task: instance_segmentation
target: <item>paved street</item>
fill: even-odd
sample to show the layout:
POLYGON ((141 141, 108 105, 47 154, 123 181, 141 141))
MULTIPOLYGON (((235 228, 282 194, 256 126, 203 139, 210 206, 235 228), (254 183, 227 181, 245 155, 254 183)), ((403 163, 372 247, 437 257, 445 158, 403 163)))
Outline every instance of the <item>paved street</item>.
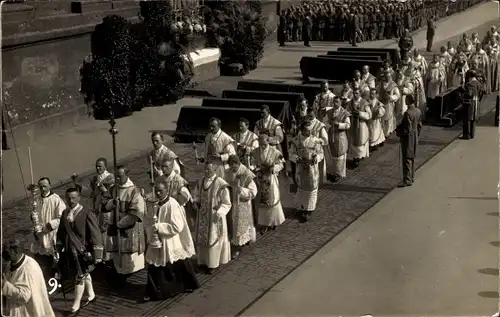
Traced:
MULTIPOLYGON (((328 185, 320 190, 318 210, 309 224, 299 224, 293 217, 293 198, 287 193, 288 181, 282 179, 282 194, 288 220, 275 231, 262 236, 237 259, 210 276, 200 276, 203 287, 193 294, 183 295, 162 303, 135 304, 135 300, 142 296, 145 280, 145 271, 134 275, 125 289, 112 290, 106 285, 104 275, 96 276, 96 292, 100 295, 96 304, 82 310, 81 316, 136 316, 181 315, 199 316, 216 315, 237 315, 295 269, 392 190, 398 182, 400 177, 398 169, 399 147, 395 138, 391 138, 386 146, 375 153, 355 171, 350 171, 346 180, 334 185, 328 185)), ((91 121, 88 126, 83 125, 57 136, 53 136, 35 146, 33 152, 44 158, 55 153, 59 156, 53 161, 45 159, 34 163, 38 178, 42 173, 56 180, 66 178, 76 171, 83 171, 92 166, 96 157, 110 154, 106 123, 91 121), (79 145, 73 149, 72 142, 79 145)), ((139 186, 146 187, 148 166, 142 153, 150 148, 149 130, 173 130, 180 105, 200 103, 198 99, 183 99, 178 105, 145 109, 131 117, 119 120, 120 136, 119 153, 135 154, 135 158, 126 162, 131 171, 131 178, 139 186)), ((453 141, 461 133, 457 128, 447 129, 435 127, 424 127, 417 163, 419 167, 453 141)), ((298 70, 296 60, 305 53, 296 44, 263 60, 263 68, 267 67, 268 79, 280 77, 293 77, 298 70), (282 64, 286 59, 290 60, 288 66, 282 64), (277 68, 272 69, 272 58, 277 68)), ((28 236, 31 231, 27 216, 28 207, 25 202, 18 202, 15 207, 3 209, 3 234, 28 236)), ((198 167, 194 164, 192 150, 183 144, 170 144, 171 148, 181 157, 188 167, 187 179, 192 180, 197 178, 198 167)), ((456 36, 452 23, 448 20, 438 23, 438 32, 443 32, 442 38, 456 36)), ((493 6, 486 4, 471 10, 471 16, 490 17, 493 6)), ((54 307, 60 312, 65 306, 59 293, 53 300, 54 307)), ((313 46, 314 54, 328 50, 334 46, 318 45, 313 46)), ((247 77, 252 78, 264 76, 264 72, 259 68, 247 77)), ((483 35, 491 23, 473 30, 483 35)), ((16 164, 15 160, 10 162, 9 169, 16 164)), ((428 182, 427 188, 435 184, 428 182)), ((416 42, 417 47, 424 44, 416 42)), ((58 188, 57 193, 65 188, 58 188)), ((436 51, 440 43, 436 43, 436 51)), ((487 103, 491 105, 491 97, 487 103)))
POLYGON ((297 316, 316 315, 339 316, 359 316, 367 313, 378 316, 490 316, 498 310, 498 260, 499 236, 497 188, 498 180, 498 133, 490 116, 486 126, 478 127, 476 140, 470 142, 457 140, 419 169, 415 184, 410 188, 394 190, 329 243, 244 312, 243 316, 297 316))

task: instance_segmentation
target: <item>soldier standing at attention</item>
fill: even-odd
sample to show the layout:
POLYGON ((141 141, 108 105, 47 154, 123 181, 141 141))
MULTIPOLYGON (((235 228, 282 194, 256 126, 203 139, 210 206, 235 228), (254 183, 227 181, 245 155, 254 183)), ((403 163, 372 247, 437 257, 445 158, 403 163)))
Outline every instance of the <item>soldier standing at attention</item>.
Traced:
POLYGON ((431 17, 427 22, 427 52, 432 52, 433 38, 434 40, 435 31, 436 27, 434 23, 434 18, 432 15, 431 17))
POLYGON ((312 46, 310 44, 310 42, 312 34, 312 27, 313 23, 311 19, 311 13, 309 12, 307 12, 303 22, 303 30, 302 35, 304 42, 304 46, 308 47, 312 46))
POLYGON ((353 13, 351 17, 351 42, 353 47, 357 47, 356 35, 358 31, 359 27, 359 17, 356 11, 353 11, 353 13))
POLYGON ((285 46, 286 38, 286 30, 287 26, 286 13, 283 9, 280 14, 279 18, 278 37, 279 43, 281 47, 285 46))

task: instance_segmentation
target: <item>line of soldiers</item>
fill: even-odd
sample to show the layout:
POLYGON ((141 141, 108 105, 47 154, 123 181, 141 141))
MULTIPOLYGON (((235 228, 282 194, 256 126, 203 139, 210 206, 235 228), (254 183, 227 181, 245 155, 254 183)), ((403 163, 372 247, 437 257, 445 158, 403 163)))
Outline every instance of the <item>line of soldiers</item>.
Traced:
POLYGON ((354 45, 358 42, 386 39, 401 37, 405 29, 414 31, 422 27, 430 20, 440 19, 455 12, 462 11, 480 2, 482 0, 474 0, 449 2, 436 0, 414 1, 372 1, 368 2, 356 0, 328 1, 305 1, 298 5, 294 5, 281 12, 278 32, 279 42, 283 45, 288 42, 304 41, 305 45, 309 45, 309 41, 348 41, 354 45))
MULTIPOLYGON (((73 268, 76 287, 74 301, 69 315, 77 315, 81 307, 92 304, 96 299, 90 274, 101 261, 107 262, 117 275, 109 280, 121 286, 131 274, 147 268, 146 294, 141 301, 160 300, 197 289, 199 284, 190 258, 196 257, 198 265, 208 274, 239 255, 244 246, 257 240, 257 227, 262 233, 274 229, 285 221, 281 198, 280 181, 292 171, 289 190, 296 195, 296 208, 305 223, 316 209, 319 185, 328 180, 337 181, 346 176, 347 162, 353 168, 384 144, 385 140, 394 132, 402 139, 403 187, 412 185, 414 178, 414 159, 421 127, 421 114, 425 113, 426 101, 435 91, 446 87, 446 58, 454 49, 450 43, 429 65, 416 49, 395 71, 387 61, 379 74, 371 74, 368 66, 354 73, 353 80, 346 83, 338 95, 331 92, 326 81, 321 84, 321 90, 310 107, 304 99, 294 113, 290 131, 286 131, 283 124, 271 115, 268 107, 264 105, 261 110, 262 117, 256 124, 253 132, 249 130, 250 123, 244 118, 239 120, 240 132, 231 137, 223 131, 221 121, 216 118, 209 119, 210 133, 206 136, 202 155, 195 150, 196 161, 204 163, 204 175, 193 188, 185 178, 184 164, 176 154, 164 145, 163 135, 156 132, 151 135, 153 148, 148 160, 151 178, 151 192, 147 194, 133 183, 125 166, 116 167, 116 176, 107 171, 107 159, 99 158, 95 165, 97 173, 87 186, 79 183, 75 175, 73 187, 66 191, 65 201, 51 190, 50 180, 45 176, 37 182, 40 193, 37 216, 43 228, 31 242, 31 251, 42 268, 46 280, 53 278, 57 267, 73 268), (83 206, 80 202, 82 196, 91 197, 92 206, 83 206)), ((484 54, 476 46, 476 52, 472 52, 473 42, 465 36, 454 53, 458 66, 452 67, 454 75, 470 61, 469 78, 465 78, 466 109, 476 117, 479 88, 491 86, 492 80, 478 80, 482 68, 475 64, 484 54)), ((499 36, 493 28, 484 41, 494 46, 499 36)))

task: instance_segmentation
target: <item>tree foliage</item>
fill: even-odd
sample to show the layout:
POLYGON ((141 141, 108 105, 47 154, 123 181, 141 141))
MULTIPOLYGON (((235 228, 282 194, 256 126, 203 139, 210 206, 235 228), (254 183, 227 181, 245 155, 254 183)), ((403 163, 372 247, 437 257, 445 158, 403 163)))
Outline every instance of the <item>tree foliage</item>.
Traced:
POLYGON ((182 43, 180 34, 172 27, 174 23, 172 9, 169 1, 145 1, 140 3, 141 22, 132 24, 120 16, 112 15, 106 17, 101 24, 97 25, 91 37, 91 53, 83 63, 80 71, 81 77, 81 91, 84 95, 85 102, 89 105, 96 119, 108 119, 113 110, 115 117, 130 115, 133 111, 141 110, 143 106, 175 102, 183 96, 185 87, 189 84, 194 73, 192 62, 184 56, 189 56, 188 47, 182 43))
POLYGON ((216 1, 207 3, 211 10, 207 10, 206 14, 207 28, 207 35, 211 44, 216 45, 221 49, 221 56, 220 63, 221 67, 234 63, 239 63, 243 65, 243 70, 246 73, 256 68, 258 63, 263 56, 264 42, 266 35, 265 20, 262 14, 262 10, 260 1, 243 1, 216 1))

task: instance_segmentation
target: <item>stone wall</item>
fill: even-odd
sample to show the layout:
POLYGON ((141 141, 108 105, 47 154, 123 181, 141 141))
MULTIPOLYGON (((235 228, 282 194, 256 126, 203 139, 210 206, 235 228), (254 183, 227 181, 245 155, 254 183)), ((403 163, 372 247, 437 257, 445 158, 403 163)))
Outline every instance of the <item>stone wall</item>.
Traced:
MULTIPOLYGON (((79 69, 83 60, 90 53, 90 34, 95 24, 100 22, 103 13, 91 13, 97 21, 92 24, 80 25, 79 27, 61 28, 45 32, 21 34, 13 33, 3 37, 4 41, 2 49, 2 66, 4 111, 7 110, 12 127, 18 130, 28 131, 32 142, 36 140, 36 136, 48 133, 61 132, 76 125, 82 120, 89 120, 86 116, 86 107, 83 103, 83 99, 79 92, 80 86, 80 80, 79 69)), ((270 32, 267 42, 266 51, 272 50, 276 41, 276 32, 278 20, 276 12, 279 1, 265 1, 263 5, 264 14, 268 17, 267 27, 270 32)), ((197 71, 198 81, 209 79, 219 74, 210 67, 200 67, 197 71)), ((56 21, 61 21, 61 15, 55 17, 56 21)), ((74 16, 81 19, 84 14, 74 16)), ((65 14, 67 20, 72 17, 65 14)))

